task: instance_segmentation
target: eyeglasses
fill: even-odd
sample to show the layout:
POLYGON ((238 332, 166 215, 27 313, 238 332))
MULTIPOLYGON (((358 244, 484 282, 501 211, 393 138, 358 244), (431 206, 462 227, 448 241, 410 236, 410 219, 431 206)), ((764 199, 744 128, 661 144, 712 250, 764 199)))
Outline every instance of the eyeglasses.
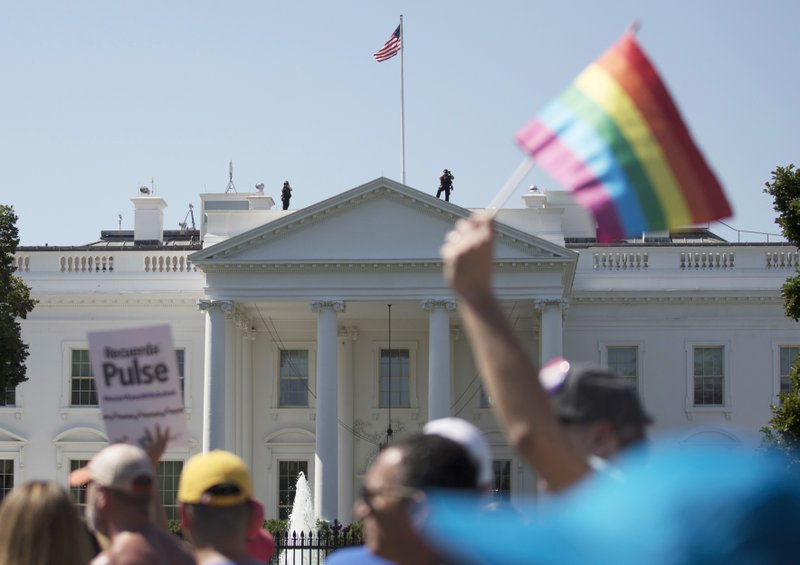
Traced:
POLYGON ((360 488, 359 495, 360 500, 369 508, 373 510, 373 503, 375 499, 380 496, 392 497, 404 500, 414 500, 420 497, 421 493, 419 489, 404 486, 400 485, 387 487, 379 489, 369 489, 366 485, 362 484, 360 488))

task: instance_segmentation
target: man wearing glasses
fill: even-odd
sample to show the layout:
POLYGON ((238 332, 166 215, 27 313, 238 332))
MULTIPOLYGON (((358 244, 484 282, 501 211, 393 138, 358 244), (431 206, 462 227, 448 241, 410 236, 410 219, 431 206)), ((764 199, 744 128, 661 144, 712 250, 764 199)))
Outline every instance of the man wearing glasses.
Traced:
POLYGON ((355 516, 363 521, 363 534, 366 547, 344 549, 332 553, 325 565, 348 564, 361 564, 434 565, 441 562, 440 556, 424 541, 417 531, 416 524, 420 512, 424 512, 425 489, 451 489, 473 492, 479 492, 479 472, 473 460, 464 447, 454 441, 438 435, 423 435, 419 434, 392 444, 381 452, 370 467, 363 481, 359 498, 354 507, 355 516))

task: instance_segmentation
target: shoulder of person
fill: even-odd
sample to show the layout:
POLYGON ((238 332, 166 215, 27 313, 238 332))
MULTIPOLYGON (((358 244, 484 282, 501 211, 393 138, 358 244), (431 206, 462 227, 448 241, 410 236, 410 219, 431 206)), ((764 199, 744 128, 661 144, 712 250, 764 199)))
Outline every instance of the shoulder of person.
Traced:
MULTIPOLYGON (((152 562, 155 554, 152 544, 145 535, 137 532, 123 532, 113 537, 111 547, 105 552, 106 561, 100 563, 111 565, 128 565, 152 562)), ((96 565, 93 561, 92 565, 96 565)))
POLYGON ((108 555, 106 551, 99 553, 91 562, 90 565, 110 565, 111 562, 108 555))

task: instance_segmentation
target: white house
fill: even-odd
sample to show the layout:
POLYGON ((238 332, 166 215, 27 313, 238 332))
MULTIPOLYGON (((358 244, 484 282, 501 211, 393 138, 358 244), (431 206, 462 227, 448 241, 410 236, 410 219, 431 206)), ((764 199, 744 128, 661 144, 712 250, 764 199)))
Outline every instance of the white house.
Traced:
MULTIPOLYGON (((182 462, 195 451, 220 447, 240 453, 253 469, 257 496, 265 505, 267 517, 285 516, 298 470, 305 471, 314 487, 317 514, 349 523, 356 485, 383 442, 419 430, 428 419, 457 414, 485 430, 494 451, 497 490, 513 498, 532 489, 534 478, 504 441, 485 396, 459 318, 457 301, 443 280, 438 249, 446 232, 469 211, 383 177, 301 210, 278 211, 263 193, 203 194, 200 230, 163 231, 164 198, 147 195, 134 196, 135 231, 104 231, 99 242, 82 246, 20 247, 16 257, 17 268, 39 303, 23 325, 23 337, 29 345, 28 381, 8 393, 0 412, 0 485, 4 489, 36 477, 66 481, 69 473, 107 443, 88 362, 86 331, 170 323, 176 345, 191 441, 183 448, 169 450, 159 472, 169 501, 173 499, 182 462)), ((728 243, 702 229, 608 246, 597 245, 591 220, 563 191, 523 195, 523 207, 498 212, 494 285, 516 334, 537 361, 560 356, 606 364, 631 379, 655 419, 654 434, 668 433, 684 444, 734 444, 756 440, 800 344, 798 326, 784 317, 779 287, 798 265, 798 250, 786 244, 728 243)))

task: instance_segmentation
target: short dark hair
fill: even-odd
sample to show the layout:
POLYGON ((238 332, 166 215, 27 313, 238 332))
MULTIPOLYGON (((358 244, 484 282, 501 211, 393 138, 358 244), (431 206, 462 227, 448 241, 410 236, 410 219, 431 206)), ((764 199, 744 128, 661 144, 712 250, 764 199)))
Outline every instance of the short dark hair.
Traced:
POLYGON ((478 489, 478 469, 465 448, 456 442, 441 436, 417 434, 392 444, 390 448, 399 449, 403 454, 402 464, 404 485, 409 487, 421 489, 432 488, 444 488, 469 490, 478 489))
POLYGON ((249 500, 239 505, 223 507, 200 504, 185 504, 186 511, 191 521, 190 536, 196 545, 215 545, 215 540, 237 537, 244 539, 250 526, 252 507, 249 500))

